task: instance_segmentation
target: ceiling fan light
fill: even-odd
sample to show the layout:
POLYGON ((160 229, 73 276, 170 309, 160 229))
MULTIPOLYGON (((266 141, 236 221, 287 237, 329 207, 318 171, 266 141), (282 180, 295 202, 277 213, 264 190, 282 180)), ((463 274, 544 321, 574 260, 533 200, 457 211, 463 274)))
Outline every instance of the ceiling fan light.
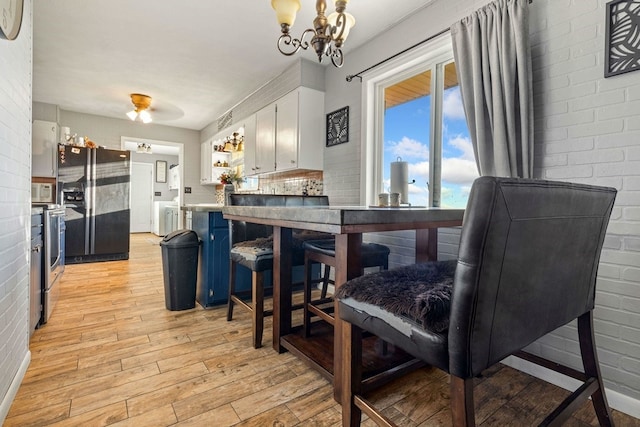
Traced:
POLYGON ((134 121, 139 118, 143 123, 150 123, 152 120, 150 115, 148 111, 146 111, 150 106, 152 99, 150 96, 142 94, 136 93, 130 93, 131 101, 135 107, 134 111, 130 111, 127 115, 130 119, 134 121))
POLYGON ((152 122, 152 119, 150 114, 147 110, 143 110, 139 112, 139 116, 143 123, 147 124, 148 123, 152 122))
POLYGON ((287 24, 290 28, 294 24, 297 12, 300 8, 300 0, 271 0, 272 7, 276 12, 277 19, 280 25, 287 24))

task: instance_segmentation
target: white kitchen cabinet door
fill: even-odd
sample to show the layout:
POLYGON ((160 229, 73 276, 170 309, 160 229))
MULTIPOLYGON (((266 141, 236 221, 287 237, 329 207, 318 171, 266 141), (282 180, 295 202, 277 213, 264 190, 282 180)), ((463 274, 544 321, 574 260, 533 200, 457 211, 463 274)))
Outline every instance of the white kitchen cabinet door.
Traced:
POLYGON ((276 110, 276 171, 283 171, 298 168, 298 144, 299 92, 296 90, 284 96, 277 101, 276 110))
POLYGON ((212 141, 211 139, 201 143, 201 184, 205 185, 208 184, 212 184, 212 141))
POLYGON ((326 122, 324 110, 324 92, 319 91, 303 87, 299 87, 298 92, 297 142, 297 162, 296 167, 300 169, 315 170, 323 170, 324 166, 323 158, 326 141, 326 122))
POLYGON ((34 120, 32 130, 32 176, 41 177, 56 177, 57 173, 57 155, 58 133, 58 123, 38 120, 34 120))
POLYGON ((244 137, 243 141, 244 157, 244 166, 243 171, 245 176, 255 175, 256 168, 256 116, 255 114, 241 121, 244 128, 244 137))
POLYGON ((275 154, 276 122, 276 103, 269 105, 256 113, 256 134, 255 157, 255 162, 254 169, 250 171, 246 169, 244 173, 261 174, 275 171, 275 154))
POLYGON ((284 171, 294 169, 323 170, 323 155, 325 130, 324 107, 324 93, 317 90, 301 87, 286 95, 277 101, 276 138, 276 171, 284 171))

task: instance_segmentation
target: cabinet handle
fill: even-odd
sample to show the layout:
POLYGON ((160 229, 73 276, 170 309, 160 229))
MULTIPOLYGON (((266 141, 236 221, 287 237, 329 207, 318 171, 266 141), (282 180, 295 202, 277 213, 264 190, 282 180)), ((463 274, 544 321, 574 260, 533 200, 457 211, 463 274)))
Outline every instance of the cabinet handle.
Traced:
POLYGON ((212 233, 210 233, 210 240, 213 241, 215 240, 215 235, 212 233))
POLYGON ((291 163, 294 164, 297 162, 295 160, 291 160, 291 163))

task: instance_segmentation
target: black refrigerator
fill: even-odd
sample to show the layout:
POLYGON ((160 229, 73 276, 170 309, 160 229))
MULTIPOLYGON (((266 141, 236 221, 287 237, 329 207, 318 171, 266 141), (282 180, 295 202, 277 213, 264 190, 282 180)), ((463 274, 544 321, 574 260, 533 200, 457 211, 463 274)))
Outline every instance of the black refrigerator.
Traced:
POLYGON ((128 259, 130 242, 129 236, 130 224, 130 175, 131 169, 130 152, 100 148, 90 148, 66 145, 58 145, 58 193, 65 210, 66 231, 65 236, 65 260, 67 264, 128 259))

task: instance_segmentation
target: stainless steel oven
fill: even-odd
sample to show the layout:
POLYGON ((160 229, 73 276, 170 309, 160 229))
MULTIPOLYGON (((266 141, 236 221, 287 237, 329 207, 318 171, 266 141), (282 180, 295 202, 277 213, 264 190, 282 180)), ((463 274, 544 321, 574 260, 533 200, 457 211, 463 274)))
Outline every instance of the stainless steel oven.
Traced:
POLYGON ((58 299, 59 293, 59 281, 64 271, 65 265, 64 241, 65 225, 65 209, 58 205, 46 205, 44 212, 45 254, 45 263, 44 268, 45 272, 44 285, 43 318, 43 323, 46 323, 50 317, 58 299))

